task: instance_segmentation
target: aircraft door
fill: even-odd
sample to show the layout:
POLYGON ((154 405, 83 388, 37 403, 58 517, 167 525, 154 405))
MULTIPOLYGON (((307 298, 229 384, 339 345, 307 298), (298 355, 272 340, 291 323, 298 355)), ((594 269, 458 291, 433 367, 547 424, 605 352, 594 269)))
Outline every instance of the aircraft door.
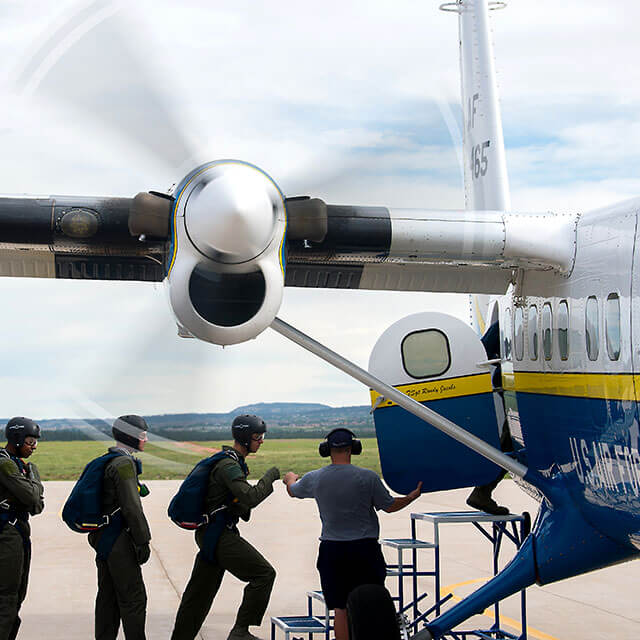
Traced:
MULTIPOLYGON (((633 381, 636 406, 636 412, 638 412, 640 407, 640 383, 638 377, 640 373, 640 229, 638 224, 640 220, 636 220, 636 231, 633 252, 631 288, 630 297, 631 321, 631 328, 630 335, 633 381)), ((631 430, 632 438, 631 446, 640 449, 640 435, 637 429, 631 430)), ((636 424, 640 424, 640 415, 636 415, 636 424)))
MULTIPOLYGON (((478 336, 468 325, 456 318, 442 313, 426 312, 411 315, 391 325, 381 336, 374 347, 369 362, 369 372, 429 407, 499 449, 499 431, 495 408, 490 366, 487 362, 487 354, 478 336)), ((436 491, 480 485, 496 478, 498 466, 371 390, 374 421, 384 479, 395 492, 406 493, 414 488, 419 480, 423 480, 423 491, 436 491)))

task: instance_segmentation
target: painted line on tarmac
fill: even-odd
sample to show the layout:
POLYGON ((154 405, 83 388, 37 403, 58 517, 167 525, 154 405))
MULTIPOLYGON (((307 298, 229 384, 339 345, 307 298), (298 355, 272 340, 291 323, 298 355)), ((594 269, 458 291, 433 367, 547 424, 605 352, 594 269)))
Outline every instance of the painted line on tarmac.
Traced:
MULTIPOLYGON (((156 558, 166 578, 176 595, 178 600, 179 605, 181 602, 181 595, 180 591, 177 586, 172 579, 167 569, 157 548, 150 542, 149 544, 153 552, 153 557, 156 558)), ((202 630, 200 629, 197 634, 197 638, 200 640, 205 640, 202 634, 202 630)), ((204 627, 204 621, 203 624, 204 627)))
MULTIPOLYGON (((440 593, 440 599, 451 594, 451 600, 459 602, 464 598, 455 595, 454 591, 461 587, 486 581, 490 579, 489 577, 473 579, 442 587, 440 593)), ((527 626, 527 635, 540 640, 559 640, 559 639, 535 628, 527 626)), ((500 622, 520 632, 522 631, 522 626, 520 622, 504 615, 500 615, 500 622)), ((481 614, 493 620, 496 620, 492 608, 488 608, 481 614)))

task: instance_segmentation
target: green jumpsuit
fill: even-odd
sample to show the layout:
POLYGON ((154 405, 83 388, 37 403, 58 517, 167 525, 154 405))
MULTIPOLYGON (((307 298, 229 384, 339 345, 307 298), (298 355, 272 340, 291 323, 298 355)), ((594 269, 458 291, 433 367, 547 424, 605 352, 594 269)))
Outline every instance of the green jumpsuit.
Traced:
MULTIPOLYGON (((98 589, 95 606, 95 640, 116 640, 121 620, 126 640, 144 640, 147 598, 141 566, 149 557, 150 530, 142 508, 138 483, 136 461, 130 454, 116 456, 105 467, 103 490, 103 513, 110 514, 119 508, 122 519, 122 530, 118 534, 106 559, 100 557, 100 542, 103 536, 112 534, 105 527, 89 534, 89 544, 99 552, 96 558, 98 589)), ((113 447, 108 450, 123 453, 122 449, 113 447)))
MULTIPOLYGON (((171 640, 191 640, 195 638, 209 611, 226 570, 242 581, 249 583, 245 586, 242 602, 237 614, 236 626, 260 625, 267 607, 276 574, 269 562, 248 542, 240 536, 234 523, 224 528, 215 548, 215 564, 203 559, 202 551, 196 555, 191 577, 182 597, 171 640)), ((222 505, 232 502, 229 511, 236 521, 239 516, 245 521, 249 519, 250 511, 273 492, 272 483, 280 477, 279 469, 271 467, 254 487, 247 482, 244 461, 240 455, 233 451, 239 461, 230 456, 217 463, 210 474, 206 502, 206 512, 210 513, 222 505)), ((197 530, 195 536, 198 547, 202 549, 208 527, 213 525, 207 525, 197 530)), ((229 447, 223 449, 231 451, 229 447)))
POLYGON ((15 640, 21 622, 18 613, 26 595, 31 557, 29 514, 34 515, 41 513, 44 507, 44 489, 36 466, 31 463, 16 463, 6 450, 0 448, 0 640, 15 640))

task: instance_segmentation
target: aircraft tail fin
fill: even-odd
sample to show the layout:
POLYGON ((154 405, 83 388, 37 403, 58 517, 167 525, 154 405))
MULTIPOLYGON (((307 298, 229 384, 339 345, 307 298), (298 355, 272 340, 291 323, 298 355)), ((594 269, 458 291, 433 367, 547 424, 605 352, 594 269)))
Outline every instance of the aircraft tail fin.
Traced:
POLYGON ((465 205, 467 210, 488 210, 503 211, 511 209, 501 116, 498 97, 493 47, 489 22, 489 11, 504 8, 507 3, 484 0, 457 0, 441 5, 441 9, 458 13, 459 21, 461 81, 464 128, 464 161, 465 205))

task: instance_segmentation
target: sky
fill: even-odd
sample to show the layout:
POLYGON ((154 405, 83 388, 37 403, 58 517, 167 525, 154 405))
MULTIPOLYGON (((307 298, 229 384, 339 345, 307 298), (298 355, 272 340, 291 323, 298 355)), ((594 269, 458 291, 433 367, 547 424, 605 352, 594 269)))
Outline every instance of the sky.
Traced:
MULTIPOLYGON (((457 19, 430 0, 253 3, 248 1, 141 1, 126 11, 129 27, 117 46, 105 24, 89 32, 88 46, 54 38, 47 72, 34 75, 32 61, 52 33, 78 12, 76 3, 7 0, 0 5, 0 79, 5 97, 0 108, 1 193, 131 196, 140 191, 166 189, 200 161, 232 157, 255 163, 269 173, 287 195, 313 195, 331 203, 453 209, 464 207, 458 133, 444 122, 443 112, 460 121, 457 19), (176 128, 154 128, 152 114, 162 104, 176 128), (122 48, 135 50, 140 66, 116 69, 122 48), (128 118, 136 124, 122 136, 108 122, 128 118), (184 163, 179 142, 192 154, 184 163), (158 100, 143 90, 149 84, 158 100)), ((254 402, 320 402, 334 406, 367 404, 368 390, 269 330, 251 342, 225 349, 178 338, 163 285, 4 279, 0 283, 2 299, 2 366, 0 370, 0 416, 19 414, 42 418, 143 413, 227 411, 254 402)), ((493 13, 493 26, 513 210, 580 212, 640 194, 640 71, 634 25, 640 22, 640 5, 630 0, 610 4, 588 0, 512 0, 506 10, 493 13)), ((278 316, 366 368, 373 344, 391 323, 413 312, 438 309, 467 320, 469 306, 467 296, 287 289, 278 316)))

